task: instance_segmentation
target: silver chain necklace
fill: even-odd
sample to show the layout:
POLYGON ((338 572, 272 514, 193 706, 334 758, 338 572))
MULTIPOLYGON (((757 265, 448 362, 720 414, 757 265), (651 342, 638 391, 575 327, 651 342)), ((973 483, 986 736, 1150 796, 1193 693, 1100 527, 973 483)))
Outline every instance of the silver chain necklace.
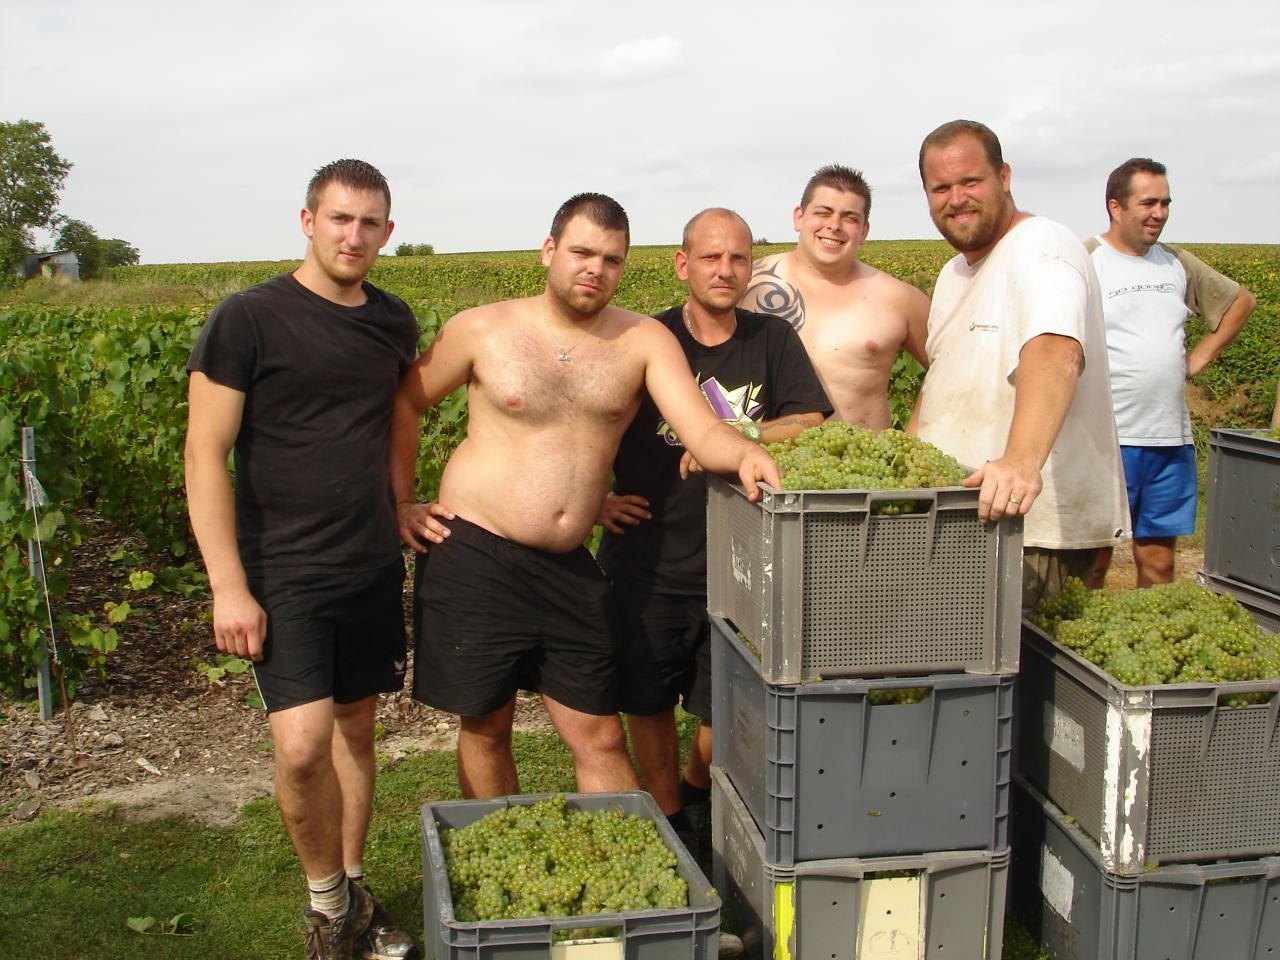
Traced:
POLYGON ((542 297, 539 301, 540 318, 556 351, 556 359, 561 362, 567 362, 571 360, 570 354, 587 338, 600 322, 603 316, 602 310, 590 327, 567 349, 561 347, 554 334, 550 325, 545 316, 542 297))

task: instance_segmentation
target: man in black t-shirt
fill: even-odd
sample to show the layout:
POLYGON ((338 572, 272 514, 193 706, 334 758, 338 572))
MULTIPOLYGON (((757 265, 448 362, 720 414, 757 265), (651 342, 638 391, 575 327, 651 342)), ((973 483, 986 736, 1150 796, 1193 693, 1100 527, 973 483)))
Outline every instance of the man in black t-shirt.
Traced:
POLYGON ((389 189, 381 173, 365 162, 343 159, 320 169, 310 183, 300 222, 309 244, 299 269, 226 298, 211 314, 191 354, 186 472, 190 519, 210 577, 217 649, 250 659, 267 714, 275 752, 277 797, 286 827, 308 880, 311 904, 304 910, 307 958, 402 960, 417 955, 414 943, 382 910, 363 885, 363 852, 374 786, 373 732, 378 694, 403 687, 406 655, 401 595, 404 572, 388 472, 391 401, 400 376, 416 358, 417 321, 403 302, 363 281, 392 232, 389 189), (226 463, 235 450, 234 494, 226 463))
MULTIPOLYGON (((646 395, 623 439, 614 463, 615 483, 598 519, 606 528, 597 558, 613 582, 620 642, 620 705, 627 719, 633 749, 647 788, 685 838, 705 834, 711 743, 710 655, 706 603, 706 477, 646 395), (679 702, 701 720, 682 782, 679 772, 674 707, 679 702), (695 829, 684 807, 701 823, 695 829)), ((751 277, 751 230, 733 211, 715 208, 698 213, 688 224, 674 262, 678 277, 689 285, 689 301, 657 316, 676 336, 709 404, 721 419, 761 442, 781 440, 819 423, 833 411, 798 336, 785 319, 736 309, 751 277)))

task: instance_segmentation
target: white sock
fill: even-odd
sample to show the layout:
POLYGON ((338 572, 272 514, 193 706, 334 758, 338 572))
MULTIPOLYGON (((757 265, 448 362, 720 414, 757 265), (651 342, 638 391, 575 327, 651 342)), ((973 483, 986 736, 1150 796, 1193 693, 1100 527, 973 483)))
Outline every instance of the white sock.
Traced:
POLYGON ((345 869, 345 873, 350 880, 363 884, 364 874, 364 869, 362 863, 352 865, 348 865, 345 869))
POLYGON ((349 908, 349 894, 347 874, 340 870, 329 877, 315 879, 308 877, 308 886, 310 897, 310 904, 313 909, 323 914, 331 920, 343 916, 349 908))

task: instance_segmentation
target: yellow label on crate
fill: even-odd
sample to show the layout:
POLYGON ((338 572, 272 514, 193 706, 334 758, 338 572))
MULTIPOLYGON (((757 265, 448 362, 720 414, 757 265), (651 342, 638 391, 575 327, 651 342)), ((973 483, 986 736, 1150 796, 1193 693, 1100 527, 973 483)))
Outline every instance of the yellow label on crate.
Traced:
POLYGON ((864 881, 861 886, 857 957, 861 960, 924 960, 922 930, 921 881, 919 876, 872 879, 864 881))
POLYGON ((553 944, 551 952, 551 960, 625 960, 624 943, 622 937, 610 937, 565 941, 553 944))
POLYGON ((790 944, 793 936, 794 922, 794 883, 777 883, 774 888, 774 943, 773 960, 791 960, 790 944))

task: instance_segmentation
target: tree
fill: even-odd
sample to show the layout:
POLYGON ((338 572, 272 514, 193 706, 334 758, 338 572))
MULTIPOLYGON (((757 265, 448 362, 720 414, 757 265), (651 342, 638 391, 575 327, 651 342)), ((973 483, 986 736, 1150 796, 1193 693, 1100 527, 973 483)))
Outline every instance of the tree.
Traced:
POLYGON ((428 256, 434 254, 434 250, 433 245, 428 243, 416 244, 406 242, 398 245, 395 249, 395 256, 428 256))
POLYGON ((109 267, 135 265, 140 262, 140 251, 122 239, 111 238, 99 241, 103 266, 109 267))
POLYGON ((79 261, 79 274, 82 279, 93 279, 101 276, 103 265, 101 241, 93 227, 80 220, 66 218, 61 221, 61 228, 58 235, 57 249, 75 252, 79 261))
POLYGON ((27 120, 0 123, 0 275, 12 277, 24 254, 32 250, 32 228, 52 226, 60 188, 73 165, 54 152, 49 134, 42 123, 27 120))

